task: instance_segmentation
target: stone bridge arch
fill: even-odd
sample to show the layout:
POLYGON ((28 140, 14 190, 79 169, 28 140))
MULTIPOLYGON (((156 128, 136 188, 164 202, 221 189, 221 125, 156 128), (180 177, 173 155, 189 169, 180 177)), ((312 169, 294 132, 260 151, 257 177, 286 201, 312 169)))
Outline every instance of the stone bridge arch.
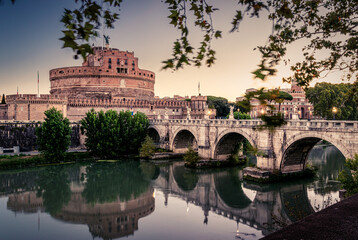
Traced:
POLYGON ((174 152, 181 153, 185 153, 188 149, 189 146, 192 146, 194 150, 198 150, 198 138, 195 134, 195 131, 193 131, 189 128, 182 127, 178 129, 177 129, 173 135, 173 136, 170 142, 170 147, 173 151, 174 152))
POLYGON ((237 144, 244 139, 248 140, 248 141, 255 149, 257 146, 256 142, 252 136, 253 134, 246 133, 246 132, 239 128, 231 128, 225 130, 220 133, 213 143, 213 149, 212 147, 211 157, 214 159, 226 159, 228 156, 234 149, 237 144), (225 149, 223 149, 223 146, 225 146, 225 149))
POLYGON ((342 153, 345 158, 349 158, 353 156, 352 155, 345 145, 341 138, 335 137, 333 132, 303 132, 305 133, 296 134, 290 137, 282 146, 277 156, 276 162, 276 166, 279 166, 279 169, 283 172, 301 171, 305 168, 306 162, 309 154, 312 149, 320 140, 324 140, 331 143, 333 145, 342 153))
POLYGON ((160 132, 156 126, 150 126, 148 129, 147 135, 152 138, 153 141, 155 145, 159 145, 161 141, 161 139, 160 132))

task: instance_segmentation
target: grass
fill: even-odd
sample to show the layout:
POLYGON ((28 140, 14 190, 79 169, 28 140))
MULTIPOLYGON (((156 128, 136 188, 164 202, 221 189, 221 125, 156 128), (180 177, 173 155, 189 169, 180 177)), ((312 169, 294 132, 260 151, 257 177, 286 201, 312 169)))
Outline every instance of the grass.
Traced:
POLYGON ((46 159, 41 155, 31 155, 33 156, 23 154, 17 155, 4 155, 0 156, 0 170, 4 170, 17 169, 33 167, 51 165, 56 165, 69 164, 77 162, 89 161, 93 161, 94 159, 89 153, 85 152, 72 152, 66 154, 65 160, 60 162, 54 162, 50 160, 46 159))

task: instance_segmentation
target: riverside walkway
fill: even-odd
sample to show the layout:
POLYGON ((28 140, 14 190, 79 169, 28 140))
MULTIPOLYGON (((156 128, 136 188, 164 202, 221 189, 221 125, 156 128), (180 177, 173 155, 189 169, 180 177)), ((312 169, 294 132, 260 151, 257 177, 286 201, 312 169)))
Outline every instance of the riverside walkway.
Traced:
POLYGON ((358 239, 358 194, 356 194, 335 204, 309 216, 261 239, 264 240, 275 240, 279 239, 286 240, 284 239, 291 240, 300 239, 305 240, 309 239, 330 240, 343 239, 345 240, 358 239))

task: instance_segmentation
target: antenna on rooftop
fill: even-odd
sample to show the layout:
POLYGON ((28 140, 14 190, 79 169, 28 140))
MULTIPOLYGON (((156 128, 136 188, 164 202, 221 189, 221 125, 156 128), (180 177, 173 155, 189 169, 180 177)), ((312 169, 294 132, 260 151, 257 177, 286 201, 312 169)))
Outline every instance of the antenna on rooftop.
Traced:
POLYGON ((37 97, 40 97, 39 88, 39 71, 37 71, 37 91, 38 89, 37 93, 37 97))
POLYGON ((198 95, 201 96, 200 89, 200 80, 198 83, 198 95))

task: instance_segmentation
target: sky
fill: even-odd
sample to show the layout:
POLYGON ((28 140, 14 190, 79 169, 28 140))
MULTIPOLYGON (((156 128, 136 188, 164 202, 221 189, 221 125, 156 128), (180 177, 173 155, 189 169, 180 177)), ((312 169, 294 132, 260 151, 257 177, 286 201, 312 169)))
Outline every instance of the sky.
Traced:
MULTIPOLYGON (((134 51, 135 56, 139 58, 139 68, 156 72, 155 95, 162 97, 175 95, 188 96, 198 95, 198 82, 200 82, 200 94, 224 97, 234 102, 236 97, 243 95, 247 88, 258 88, 289 87, 287 83, 282 83, 282 77, 290 75, 289 66, 279 65, 277 76, 271 78, 264 82, 253 78, 252 72, 260 62, 260 55, 258 51, 253 51, 256 46, 265 44, 267 37, 272 32, 272 24, 265 18, 250 18, 246 17, 240 26, 239 32, 229 34, 230 23, 238 7, 236 0, 207 0, 220 9, 213 14, 214 28, 223 31, 223 39, 213 40, 212 45, 217 54, 217 61, 211 68, 203 66, 199 68, 189 66, 177 71, 167 70, 162 70, 162 61, 171 57, 173 42, 181 35, 169 23, 167 6, 160 0, 124 0, 121 6, 120 18, 113 29, 106 29, 104 33, 110 36, 110 46, 122 50, 134 51)), ((82 59, 74 60, 72 49, 62 49, 62 43, 59 39, 62 35, 63 27, 60 22, 64 8, 72 9, 77 6, 74 0, 16 0, 14 5, 8 0, 3 0, 0 6, 0 94, 16 94, 17 88, 20 94, 37 94, 37 70, 40 74, 40 94, 48 94, 50 89, 49 72, 53 68, 82 65, 82 59)), ((298 42, 288 48, 288 55, 292 63, 300 59, 299 55, 304 42, 298 42)), ((198 30, 191 28, 190 33, 193 45, 197 47, 203 34, 198 30)), ((340 75, 334 74, 317 81, 340 82, 340 75)), ((101 46, 103 40, 99 38, 91 41, 96 45, 101 46)))

